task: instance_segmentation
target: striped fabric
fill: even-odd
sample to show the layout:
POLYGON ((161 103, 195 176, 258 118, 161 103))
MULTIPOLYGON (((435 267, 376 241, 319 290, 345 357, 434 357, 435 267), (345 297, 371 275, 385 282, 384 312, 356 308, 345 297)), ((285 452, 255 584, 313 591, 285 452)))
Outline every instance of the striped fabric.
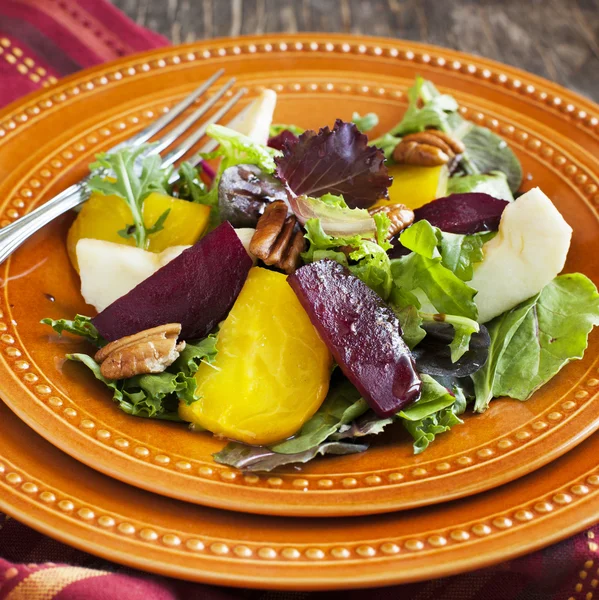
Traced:
POLYGON ((51 85, 59 78, 79 70, 135 52, 165 45, 169 42, 161 36, 137 26, 105 0, 0 0, 0 107, 31 91, 51 85))
MULTIPOLYGON (((525 557, 490 568, 459 576, 380 590, 330 593, 267 592, 218 588, 155 577, 106 562, 57 542, 0 513, 0 600, 304 600, 353 600, 375 597, 379 600, 586 600, 599 599, 599 526, 554 546, 525 557)), ((84 68, 131 53, 167 44, 167 40, 135 25, 105 0, 0 0, 0 107, 31 91, 52 85, 58 78, 84 68)), ((434 577, 435 565, 431 564, 430 576, 434 577)))

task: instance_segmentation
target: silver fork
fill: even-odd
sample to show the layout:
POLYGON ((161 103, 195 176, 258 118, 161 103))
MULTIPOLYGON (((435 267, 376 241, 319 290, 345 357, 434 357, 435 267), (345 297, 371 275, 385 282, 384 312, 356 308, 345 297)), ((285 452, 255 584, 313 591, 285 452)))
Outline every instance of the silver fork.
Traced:
MULTIPOLYGON (((9 256, 33 234, 59 216, 85 202, 90 196, 87 186, 90 176, 86 177, 70 186, 36 209, 0 230, 0 263, 4 262, 9 256)), ((225 72, 223 68, 214 74, 188 96, 139 133, 109 149, 108 153, 127 147, 136 147, 147 142, 183 113, 210 88, 213 83, 225 72)), ((235 78, 231 78, 205 102, 198 107, 162 137, 149 149, 148 154, 156 154, 170 147, 216 104, 235 83, 235 78)), ((184 155, 204 136, 209 125, 217 122, 226 115, 248 90, 241 88, 229 100, 179 144, 164 156, 162 163, 163 167, 171 166, 184 155)), ((209 143, 192 157, 192 162, 196 164, 202 159, 198 155, 211 149, 213 144, 209 143)))

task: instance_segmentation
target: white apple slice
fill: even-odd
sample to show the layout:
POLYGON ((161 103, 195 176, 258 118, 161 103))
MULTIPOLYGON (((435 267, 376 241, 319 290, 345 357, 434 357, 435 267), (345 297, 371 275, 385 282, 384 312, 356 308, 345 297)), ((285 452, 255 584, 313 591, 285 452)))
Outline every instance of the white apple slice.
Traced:
POLYGON ((255 266, 257 262, 257 258, 251 253, 249 248, 251 240, 256 230, 253 228, 236 228, 235 232, 239 238, 248 254, 253 261, 255 266))
POLYGON ((270 89, 266 89, 251 103, 232 120, 228 127, 245 135, 257 143, 266 145, 269 138, 269 132, 272 122, 277 99, 277 95, 275 91, 270 89))
POLYGON ((537 187, 529 191, 505 208, 501 219, 497 236, 484 245, 484 260, 475 266, 473 278, 468 284, 479 292, 474 299, 479 312, 479 321, 483 324, 536 294, 563 269, 571 240, 572 230, 548 197, 537 187))
POLYGON ((77 243, 76 251, 81 281, 81 293, 86 302, 95 307, 99 313, 117 299, 127 293, 165 264, 176 257, 189 246, 179 246, 168 248, 162 253, 153 253, 138 248, 101 240, 83 238, 77 243))

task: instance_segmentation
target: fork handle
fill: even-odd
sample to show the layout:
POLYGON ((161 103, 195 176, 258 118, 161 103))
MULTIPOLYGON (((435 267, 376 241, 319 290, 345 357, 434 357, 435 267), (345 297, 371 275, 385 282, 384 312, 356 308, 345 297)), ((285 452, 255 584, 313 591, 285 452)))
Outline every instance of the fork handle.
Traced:
POLYGON ((89 197, 89 193, 86 188, 84 181, 71 186, 57 195, 49 201, 13 223, 0 230, 0 264, 4 261, 33 234, 59 216, 85 202, 89 197))

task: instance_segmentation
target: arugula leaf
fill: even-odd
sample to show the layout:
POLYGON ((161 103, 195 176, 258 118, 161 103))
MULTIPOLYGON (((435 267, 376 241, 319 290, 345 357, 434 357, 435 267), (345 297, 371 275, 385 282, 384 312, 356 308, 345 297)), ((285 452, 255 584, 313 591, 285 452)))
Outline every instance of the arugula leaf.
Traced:
POLYGON ((214 334, 196 342, 188 342, 178 359, 163 373, 138 375, 124 380, 109 380, 101 374, 100 365, 90 356, 81 353, 67 355, 68 359, 82 363, 90 369, 96 378, 112 390, 113 399, 125 413, 135 416, 174 421, 181 421, 178 415, 178 401, 182 400, 189 405, 200 398, 196 395, 197 383, 194 375, 201 361, 213 362, 216 356, 216 336, 214 334))
POLYGON ((269 138, 276 137, 284 131, 289 131, 296 136, 300 135, 306 130, 293 124, 276 124, 272 123, 270 127, 269 132, 269 138))
POLYGON ((63 319, 53 320, 49 318, 42 319, 40 322, 53 328, 55 332, 61 335, 64 331, 84 338, 96 346, 100 347, 105 345, 106 341, 102 337, 94 326, 90 317, 83 315, 77 314, 73 320, 63 319))
POLYGON ((352 121, 358 128, 362 133, 366 133, 378 125, 379 121, 378 115, 376 113, 370 112, 362 116, 358 113, 354 112, 352 116, 352 121))
POLYGON ((303 452, 294 454, 284 454, 276 453, 265 447, 248 445, 235 442, 230 443, 218 453, 213 454, 214 460, 218 463, 234 467, 247 472, 266 472, 288 464, 309 462, 318 455, 344 455, 363 452, 368 449, 367 445, 333 441, 334 442, 326 442, 308 449, 303 452))
POLYGON ((200 177, 201 166, 197 168, 191 165, 189 162, 185 161, 180 166, 178 173, 179 176, 177 197, 191 202, 205 204, 206 200, 207 189, 200 177))
POLYGON ((448 181, 447 195, 461 193, 485 193, 495 198, 505 200, 510 202, 514 200, 512 193, 508 184, 507 177, 502 171, 493 171, 487 174, 477 174, 460 176, 454 175, 448 181))
POLYGON ((484 367, 473 375, 476 396, 475 411, 483 412, 494 397, 505 396, 525 401, 540 387, 546 383, 570 361, 582 358, 588 342, 588 335, 594 326, 599 325, 599 295, 595 286, 587 277, 579 273, 558 276, 536 295, 491 321, 487 325, 491 338, 488 360, 484 367))
POLYGON ((341 384, 330 391, 320 408, 311 419, 309 419, 295 436, 278 444, 269 447, 274 452, 284 454, 298 454, 314 448, 326 440, 342 426, 352 421, 368 410, 368 406, 359 393, 349 381, 345 380, 341 384))
POLYGON ((440 247, 442 264, 449 269, 458 277, 463 281, 471 281, 473 274, 473 264, 482 261, 484 256, 483 251, 484 238, 479 235, 463 235, 437 231, 441 239, 440 247))
POLYGON ((143 204, 148 195, 154 192, 162 193, 168 195, 170 191, 168 180, 170 176, 171 170, 162 168, 162 158, 157 154, 148 154, 151 145, 143 145, 136 148, 124 148, 111 153, 101 153, 96 156, 96 161, 90 165, 92 176, 88 183, 90 191, 108 195, 117 195, 125 201, 132 214, 133 223, 118 233, 124 237, 134 237, 137 247, 146 249, 149 243, 148 236, 161 230, 168 215, 166 210, 151 227, 146 227, 143 217, 143 204), (137 160, 141 162, 141 172, 139 175, 136 165, 137 160))

